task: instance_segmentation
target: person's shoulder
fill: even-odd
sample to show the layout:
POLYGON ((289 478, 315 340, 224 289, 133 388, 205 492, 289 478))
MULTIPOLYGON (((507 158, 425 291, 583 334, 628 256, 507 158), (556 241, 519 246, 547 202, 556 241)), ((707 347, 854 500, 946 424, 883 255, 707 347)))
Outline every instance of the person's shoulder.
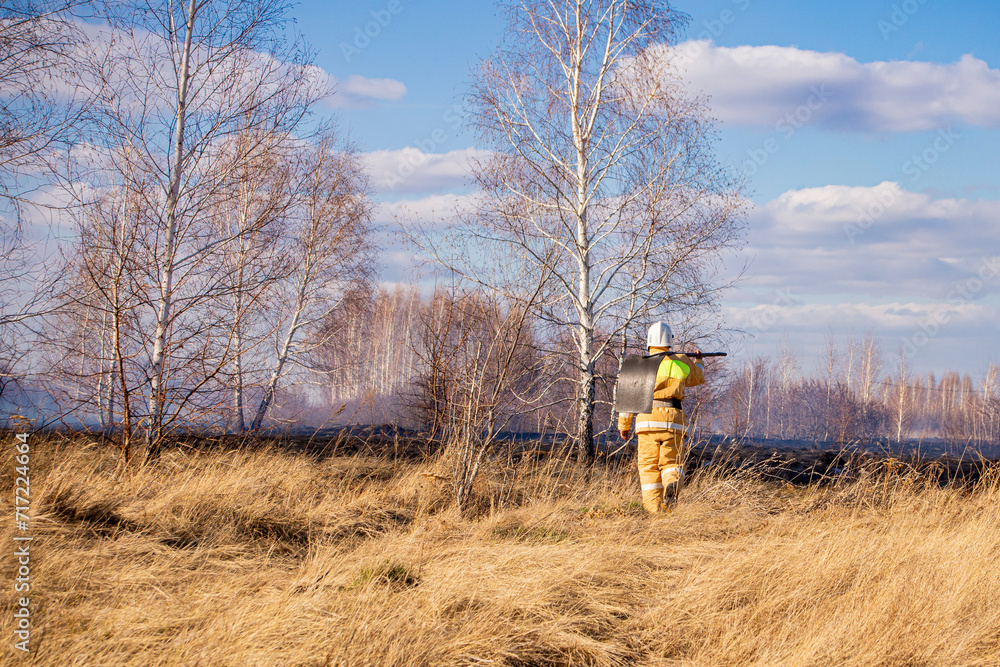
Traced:
POLYGON ((690 367, 698 366, 699 370, 703 368, 703 361, 699 358, 686 355, 682 353, 683 354, 679 354, 680 360, 681 362, 686 364, 690 367))

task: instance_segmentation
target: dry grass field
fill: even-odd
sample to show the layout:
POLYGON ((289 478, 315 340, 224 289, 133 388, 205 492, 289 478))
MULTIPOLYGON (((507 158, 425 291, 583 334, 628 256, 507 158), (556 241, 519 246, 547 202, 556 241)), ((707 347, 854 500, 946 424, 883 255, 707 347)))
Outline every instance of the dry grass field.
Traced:
POLYGON ((460 516, 450 501, 445 463, 351 455, 323 459, 280 451, 202 451, 170 449, 155 463, 122 476, 106 446, 54 438, 34 441, 32 452, 31 653, 16 652, 13 645, 13 448, 4 448, 2 551, 2 663, 13 665, 236 665, 1000 665, 1000 478, 989 468, 974 485, 942 485, 904 465, 882 461, 860 465, 839 481, 798 487, 765 479, 758 471, 711 466, 698 470, 672 514, 646 517, 639 504, 638 480, 631 463, 584 470, 553 457, 522 464, 513 474, 490 468, 482 474, 474 505, 460 516))

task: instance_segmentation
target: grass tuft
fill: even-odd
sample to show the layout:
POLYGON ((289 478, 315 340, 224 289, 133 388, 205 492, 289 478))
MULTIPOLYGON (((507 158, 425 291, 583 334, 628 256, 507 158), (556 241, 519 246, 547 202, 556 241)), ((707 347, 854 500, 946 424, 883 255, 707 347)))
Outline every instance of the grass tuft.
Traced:
POLYGON ((407 588, 415 586, 419 583, 419 577, 411 573, 406 566, 399 563, 386 562, 374 568, 362 568, 348 589, 355 589, 369 585, 383 585, 393 588, 407 588))

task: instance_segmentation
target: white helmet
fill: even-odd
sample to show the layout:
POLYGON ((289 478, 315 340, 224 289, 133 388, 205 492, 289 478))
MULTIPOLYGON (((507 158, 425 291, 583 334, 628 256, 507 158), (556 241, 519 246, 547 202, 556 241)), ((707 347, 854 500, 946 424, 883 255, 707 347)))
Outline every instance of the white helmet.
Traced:
POLYGON ((665 322, 659 321, 650 326, 647 336, 647 347, 669 347, 672 345, 673 335, 669 326, 665 322))

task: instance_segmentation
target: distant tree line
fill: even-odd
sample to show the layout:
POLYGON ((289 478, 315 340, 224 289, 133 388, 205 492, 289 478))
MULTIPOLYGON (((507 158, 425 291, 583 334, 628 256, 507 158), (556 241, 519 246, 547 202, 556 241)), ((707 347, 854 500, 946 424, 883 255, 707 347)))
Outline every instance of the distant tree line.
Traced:
POLYGON ((978 378, 952 370, 918 376, 908 370, 908 359, 902 350, 892 359, 886 359, 878 339, 872 334, 859 339, 852 337, 839 347, 833 339, 828 343, 823 371, 814 375, 802 375, 794 355, 785 347, 774 358, 758 357, 723 368, 715 390, 702 398, 702 426, 708 430, 734 436, 812 440, 828 442, 901 441, 934 437, 957 444, 1000 443, 1000 367, 992 362, 978 378))

